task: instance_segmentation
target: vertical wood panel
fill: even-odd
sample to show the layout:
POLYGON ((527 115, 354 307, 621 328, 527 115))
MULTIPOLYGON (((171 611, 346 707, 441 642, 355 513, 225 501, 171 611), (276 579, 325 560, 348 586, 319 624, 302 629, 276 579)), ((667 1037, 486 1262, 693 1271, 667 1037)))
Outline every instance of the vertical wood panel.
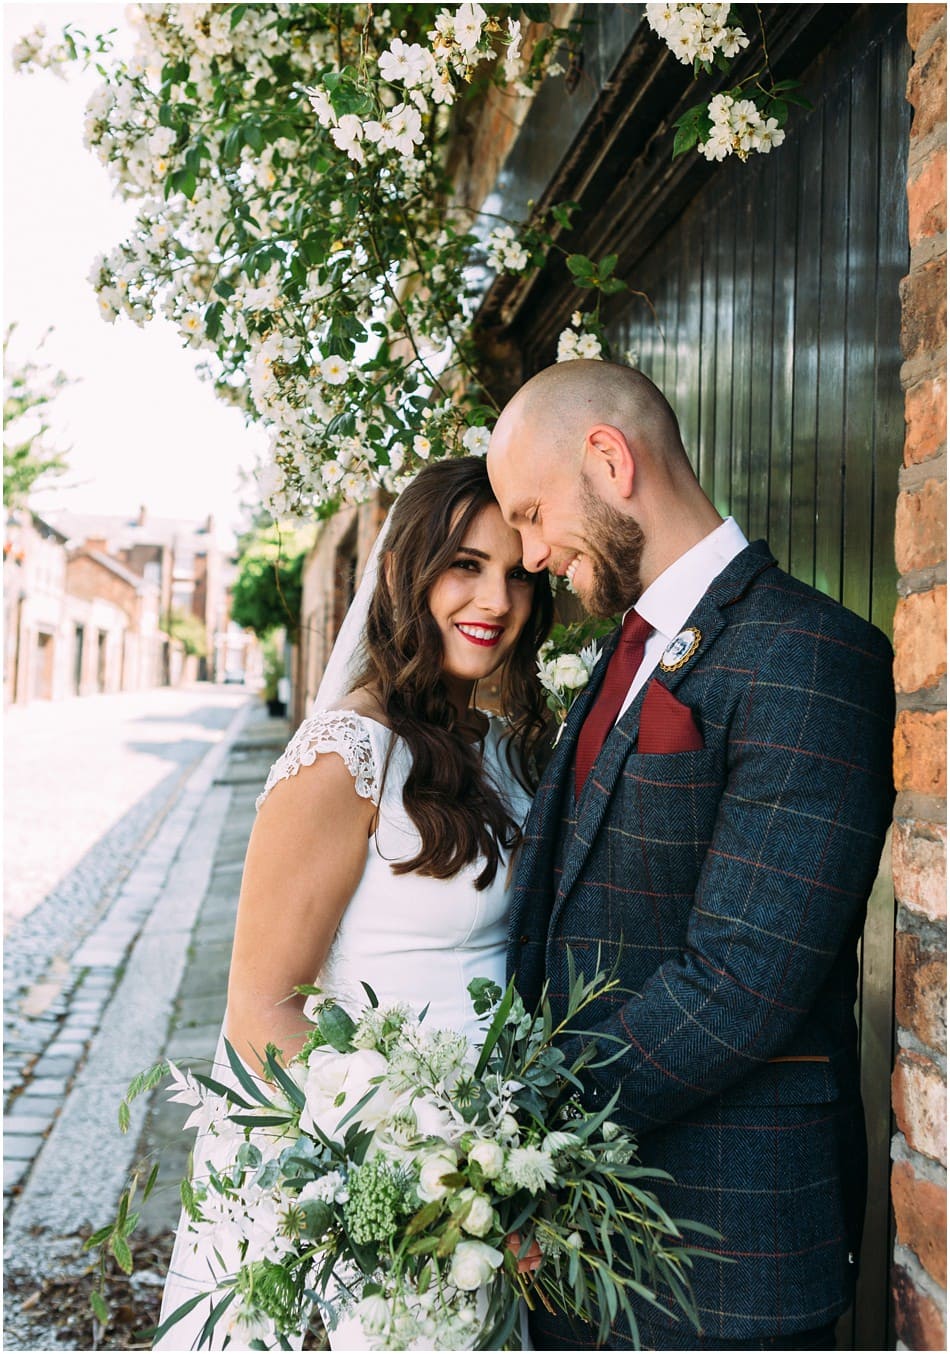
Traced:
POLYGON ((702 332, 703 282, 702 236, 696 218, 684 228, 680 253, 680 282, 681 312, 680 329, 676 337, 678 355, 676 396, 672 401, 680 419, 684 443, 694 468, 698 470, 701 418, 701 381, 699 336, 702 332))
POLYGON ((791 565, 792 494, 791 477, 792 416, 794 389, 794 345, 796 290, 796 240, 792 224, 799 218, 800 146, 797 139, 779 149, 789 152, 785 173, 771 176, 765 191, 771 191, 775 198, 772 357, 772 379, 768 540, 779 565, 787 571, 791 565))
POLYGON ((814 584, 816 499, 817 428, 820 332, 819 327, 822 272, 821 243, 822 171, 823 140, 820 109, 814 112, 802 130, 799 207, 796 237, 795 305, 791 480, 791 546, 790 569, 794 576, 814 584))
POLYGON ((819 343, 816 486, 815 586, 840 601, 842 580, 842 482, 845 466, 844 429, 845 386, 845 350, 849 321, 847 304, 850 122, 850 79, 842 79, 830 89, 822 111, 822 193, 828 208, 822 213, 820 247, 822 266, 818 321, 819 343))
POLYGON ((751 365, 752 361, 751 336, 753 242, 757 217, 753 191, 736 194, 733 219, 735 243, 733 309, 731 476, 730 481, 730 511, 747 535, 749 531, 750 480, 752 475, 750 435, 751 365))
POLYGON ((734 306, 736 231, 734 198, 720 199, 715 208, 716 307, 715 312, 715 370, 716 404, 713 428, 714 444, 712 453, 713 471, 709 487, 713 501, 721 514, 726 517, 731 512, 732 411, 734 306))
POLYGON ((845 414, 844 433, 846 462, 843 522, 845 567, 841 600, 860 614, 870 616, 873 534, 874 427, 876 419, 876 337, 874 324, 857 324, 853 319, 875 305, 878 292, 877 241, 879 226, 880 137, 868 134, 870 128, 876 129, 881 96, 879 52, 865 62, 860 78, 851 81, 849 165, 848 314, 853 318, 845 337, 845 414))
POLYGON ((756 182, 758 208, 756 228, 751 234, 753 278, 750 325, 750 445, 748 531, 751 540, 769 536, 769 490, 771 450, 773 335, 773 290, 775 283, 775 225, 776 195, 769 190, 761 171, 756 182))
POLYGON ((901 332, 900 298, 896 281, 906 273, 909 263, 906 210, 907 155, 910 112, 905 96, 907 49, 902 33, 900 43, 884 43, 881 48, 881 98, 877 134, 880 146, 880 187, 875 368, 877 385, 875 427, 871 620, 887 633, 891 633, 897 575, 893 552, 894 508, 897 469, 901 466, 904 427, 903 400, 899 397, 901 356, 893 337, 901 332))

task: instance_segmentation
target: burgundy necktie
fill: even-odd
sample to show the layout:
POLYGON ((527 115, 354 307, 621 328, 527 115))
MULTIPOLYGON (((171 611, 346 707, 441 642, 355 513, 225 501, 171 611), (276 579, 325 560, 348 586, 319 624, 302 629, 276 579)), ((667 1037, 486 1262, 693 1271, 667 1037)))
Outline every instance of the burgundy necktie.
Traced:
POLYGON ((624 620, 618 645, 609 661, 601 687, 580 731, 575 756, 575 795, 579 798, 589 773, 618 714, 643 657, 646 640, 654 628, 632 609, 624 620))

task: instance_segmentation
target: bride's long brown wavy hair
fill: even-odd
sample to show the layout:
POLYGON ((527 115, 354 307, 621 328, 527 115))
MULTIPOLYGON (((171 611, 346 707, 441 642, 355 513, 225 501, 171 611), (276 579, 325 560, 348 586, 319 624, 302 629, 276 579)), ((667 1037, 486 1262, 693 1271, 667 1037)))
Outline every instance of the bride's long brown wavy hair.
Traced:
MULTIPOLYGON (((483 768, 480 743, 467 742, 442 677, 442 636, 427 601, 433 585, 454 560, 470 525, 487 506, 497 506, 483 458, 468 457, 438 461, 426 466, 402 492, 393 508, 383 546, 383 562, 369 608, 365 637, 366 660, 355 685, 375 688, 392 728, 409 746, 412 765, 403 792, 404 806, 421 837, 421 847, 414 859, 392 865, 396 874, 413 872, 448 879, 482 857, 486 863, 475 881, 479 890, 489 886, 497 873, 502 850, 512 850, 520 843, 520 830, 483 768)), ((551 625, 553 606, 547 573, 535 574, 532 604, 527 623, 498 675, 503 709, 512 731, 506 748, 511 771, 533 789, 536 754, 546 727, 544 702, 536 673, 536 654, 551 625)))

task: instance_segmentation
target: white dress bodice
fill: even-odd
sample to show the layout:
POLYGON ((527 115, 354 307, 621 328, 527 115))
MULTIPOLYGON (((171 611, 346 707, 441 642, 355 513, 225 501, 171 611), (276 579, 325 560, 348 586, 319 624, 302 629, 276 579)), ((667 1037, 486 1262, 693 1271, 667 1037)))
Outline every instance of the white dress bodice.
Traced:
MULTIPOLYGON (((483 863, 474 861, 451 879, 438 879, 414 873, 394 874, 391 865, 412 859, 419 851, 420 837, 403 804, 403 789, 410 766, 410 752, 404 741, 373 719, 348 711, 330 711, 306 720, 272 770, 259 804, 274 785, 313 761, 319 753, 333 751, 342 757, 353 777, 357 792, 376 803, 379 811, 361 880, 346 909, 317 985, 352 1010, 366 1004, 362 981, 370 984, 383 1006, 402 1002, 419 1011, 428 1003, 427 1026, 459 1028, 475 1040, 480 1036, 466 988, 474 977, 488 977, 504 986, 507 913, 510 889, 509 861, 503 858, 492 884, 480 891, 474 885, 483 863)), ((492 718, 484 742, 484 768, 520 825, 524 821, 531 801, 506 762, 504 724, 492 718)))

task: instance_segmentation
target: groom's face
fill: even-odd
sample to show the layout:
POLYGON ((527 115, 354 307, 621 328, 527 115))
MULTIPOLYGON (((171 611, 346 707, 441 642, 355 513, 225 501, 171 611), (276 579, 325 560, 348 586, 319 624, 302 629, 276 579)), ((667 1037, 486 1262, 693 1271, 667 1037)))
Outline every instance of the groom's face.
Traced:
POLYGON ((527 439, 519 438, 518 445, 495 443, 487 461, 494 491, 507 521, 517 529, 522 538, 525 566, 532 571, 546 569, 560 577, 566 577, 584 606, 592 615, 609 616, 631 607, 641 592, 640 568, 644 539, 638 522, 603 500, 581 468, 551 463, 549 456, 534 456, 527 439))

